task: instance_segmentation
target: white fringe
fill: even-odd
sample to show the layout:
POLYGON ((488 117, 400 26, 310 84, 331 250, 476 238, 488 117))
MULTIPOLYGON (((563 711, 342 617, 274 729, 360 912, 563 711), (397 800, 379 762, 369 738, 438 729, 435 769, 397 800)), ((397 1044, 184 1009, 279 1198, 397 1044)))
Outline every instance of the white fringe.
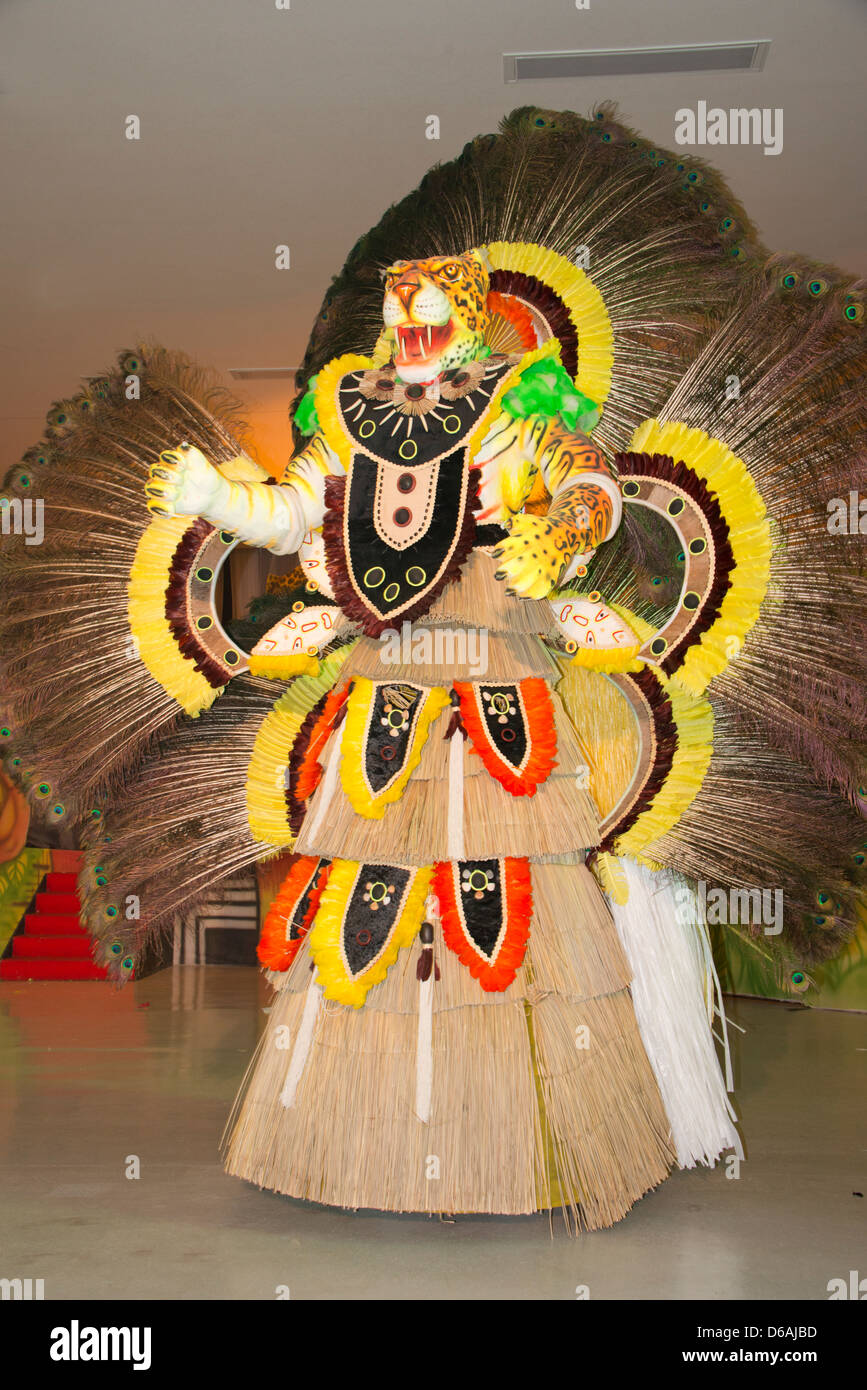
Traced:
POLYGON ((432 1088, 432 1034, 434 973, 433 968, 428 979, 419 983, 417 1050, 416 1059, 416 1085, 415 1114, 422 1123, 428 1123, 430 1116, 432 1088))
POLYGON ((451 861, 464 859, 464 738, 460 729, 456 729, 450 741, 449 754, 449 776, 447 834, 447 857, 451 861))
POLYGON ((315 1025, 318 1018, 322 999, 322 989, 317 983, 318 971, 314 970, 306 995, 302 1017, 280 1098, 282 1105, 286 1108, 291 1108, 294 1104, 297 1089, 303 1074, 311 1047, 315 1025))
POLYGON ((640 1034, 662 1095, 681 1169, 701 1163, 712 1167, 721 1152, 731 1149, 742 1159, 745 1154, 735 1124, 736 1116, 725 1090, 732 1088, 727 1030, 721 991, 700 906, 686 878, 669 871, 653 872, 629 858, 620 859, 630 892, 627 904, 610 903, 617 930, 633 971, 632 996, 640 1034), (715 986, 725 1042, 726 1083, 721 1073, 711 1030, 715 986))

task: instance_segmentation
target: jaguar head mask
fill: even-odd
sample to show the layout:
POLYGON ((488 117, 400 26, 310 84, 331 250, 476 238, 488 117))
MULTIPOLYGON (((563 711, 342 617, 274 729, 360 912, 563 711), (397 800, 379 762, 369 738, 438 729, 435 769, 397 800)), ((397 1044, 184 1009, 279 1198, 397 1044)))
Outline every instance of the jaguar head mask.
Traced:
POLYGON ((397 261, 386 270, 383 314, 385 329, 379 344, 389 347, 398 378, 409 383, 425 382, 474 358, 482 347, 489 317, 486 305, 489 286, 489 276, 483 252, 472 250, 457 256, 439 256, 426 259, 397 261))

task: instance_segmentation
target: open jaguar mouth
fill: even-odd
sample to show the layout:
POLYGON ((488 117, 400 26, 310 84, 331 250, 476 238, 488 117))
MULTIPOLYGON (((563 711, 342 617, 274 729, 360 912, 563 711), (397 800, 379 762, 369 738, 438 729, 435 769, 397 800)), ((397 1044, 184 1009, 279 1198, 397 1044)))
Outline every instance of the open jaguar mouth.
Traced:
POLYGON ((405 324, 394 328, 396 345, 394 356, 395 365, 420 366, 428 362, 435 363, 453 336, 454 331, 452 320, 442 325, 422 324, 405 324))

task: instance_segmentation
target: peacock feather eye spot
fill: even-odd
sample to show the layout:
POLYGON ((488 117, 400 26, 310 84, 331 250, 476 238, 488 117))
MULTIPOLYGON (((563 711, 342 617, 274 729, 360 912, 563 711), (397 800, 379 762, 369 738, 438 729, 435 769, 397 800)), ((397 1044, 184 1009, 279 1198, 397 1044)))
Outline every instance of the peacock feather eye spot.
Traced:
POLYGON ((844 317, 851 322, 861 322, 864 316, 864 306, 859 303, 850 303, 845 306, 844 313, 844 317))
POLYGON ((112 955, 120 955, 123 949, 122 943, 118 941, 113 941, 109 949, 112 955))
POLYGON ((106 908, 105 915, 108 919, 113 920, 118 916, 119 910, 116 906, 113 905, 106 908))
POLYGON ((787 273, 782 278, 781 283, 783 288, 790 289, 796 286, 798 279, 797 275, 791 273, 787 273))
POLYGON ((808 286, 809 294, 815 297, 819 297, 828 287, 828 283, 822 279, 817 279, 810 282, 808 286))
POLYGON ((825 926, 827 922, 827 918, 823 915, 817 915, 812 918, 814 924, 819 927, 825 926))
POLYGON ((699 206, 701 212, 706 213, 710 210, 710 203, 706 201, 702 201, 699 206))
POLYGON ((25 474, 21 474, 19 477, 19 482, 22 487, 29 488, 31 485, 31 479, 29 475, 25 474))
POLYGON ((126 956, 121 962, 121 968, 127 971, 132 971, 134 963, 132 956, 126 956))
POLYGON ((805 978, 803 972, 795 971, 791 977, 792 983, 796 985, 803 983, 805 978))
POLYGON ((820 890, 817 894, 817 902, 819 906, 824 907, 830 902, 830 895, 826 892, 820 890))
POLYGON ((65 807, 59 803, 52 806, 52 815, 59 819, 65 814, 65 807))
POLYGON ((602 137, 603 142, 610 142, 612 138, 610 132, 603 132, 602 137))
POLYGON ((719 231, 724 232, 730 230, 733 225, 733 219, 729 217, 725 217, 719 224, 719 231))
POLYGON ((7 726, 3 726, 0 730, 0 737, 5 738, 11 737, 12 733, 11 728, 7 726))
POLYGON ((97 808, 93 808, 90 813, 92 819, 98 820, 101 819, 103 814, 101 809, 97 808))
POLYGON ((859 867, 863 866, 867 857, 864 852, 858 850, 853 857, 854 859, 854 863, 859 867))
POLYGON ((680 564, 685 563, 685 552, 681 550, 677 553, 676 558, 676 562, 680 564))
POLYGON ((662 577, 657 575, 652 577, 651 584, 655 587, 662 585, 663 581, 662 577))
POLYGON ((40 782, 37 787, 37 794, 42 798, 49 796, 51 791, 51 786, 46 782, 40 782))

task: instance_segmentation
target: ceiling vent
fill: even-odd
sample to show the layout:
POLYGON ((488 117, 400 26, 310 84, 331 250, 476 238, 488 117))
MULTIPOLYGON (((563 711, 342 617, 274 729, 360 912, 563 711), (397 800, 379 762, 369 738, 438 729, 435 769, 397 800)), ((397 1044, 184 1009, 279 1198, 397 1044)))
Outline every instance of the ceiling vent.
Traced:
POLYGON ((507 82, 553 78, 566 79, 628 75, 750 71, 762 69, 771 40, 755 40, 738 42, 621 49, 603 49, 568 52, 504 54, 504 75, 507 82))

